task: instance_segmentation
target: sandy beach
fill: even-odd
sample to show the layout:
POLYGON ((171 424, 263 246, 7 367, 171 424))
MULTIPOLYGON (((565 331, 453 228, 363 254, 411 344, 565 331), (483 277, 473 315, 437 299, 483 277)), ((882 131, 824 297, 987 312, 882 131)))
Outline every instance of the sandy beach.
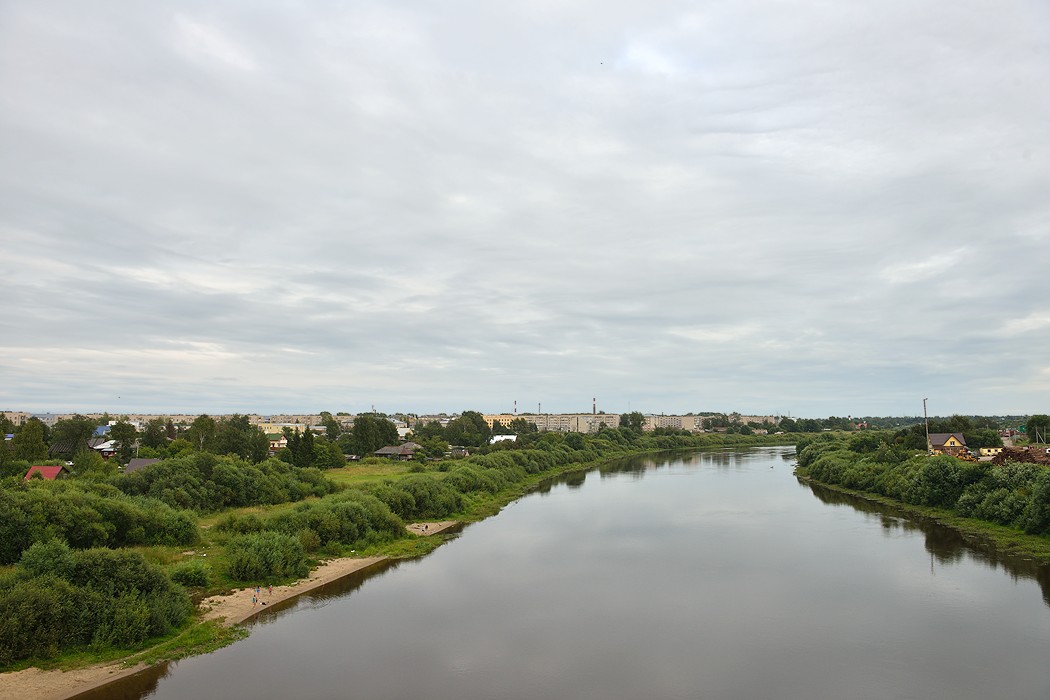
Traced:
MULTIPOLYGON (((310 575, 289 585, 271 587, 260 582, 259 600, 253 605, 252 598, 256 591, 252 588, 238 589, 227 595, 208 597, 200 603, 201 620, 222 619, 226 625, 240 624, 277 603, 297 596, 383 561, 387 557, 368 557, 364 558, 339 558, 326 561, 312 571, 310 575)), ((110 664, 92 666, 69 671, 30 669, 0 674, 0 697, 22 700, 63 700, 142 670, 145 666, 126 667, 121 661, 110 664)), ((408 531, 420 536, 439 534, 456 525, 456 520, 430 523, 415 523, 408 526, 408 531)))

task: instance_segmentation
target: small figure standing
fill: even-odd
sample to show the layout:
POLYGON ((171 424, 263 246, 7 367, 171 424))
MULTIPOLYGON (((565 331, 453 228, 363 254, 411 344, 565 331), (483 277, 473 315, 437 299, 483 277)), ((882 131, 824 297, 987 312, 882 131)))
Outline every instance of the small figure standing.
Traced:
POLYGON ((257 604, 257 596, 253 594, 252 599, 253 608, 255 608, 257 604))
POLYGON ((272 584, 269 584, 268 587, 268 592, 272 597, 272 591, 273 589, 272 584))

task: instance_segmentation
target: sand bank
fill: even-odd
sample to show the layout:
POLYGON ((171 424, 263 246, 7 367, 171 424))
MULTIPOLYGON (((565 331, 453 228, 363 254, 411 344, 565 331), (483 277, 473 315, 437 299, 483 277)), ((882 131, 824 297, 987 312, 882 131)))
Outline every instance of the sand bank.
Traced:
MULTIPOLYGON (((206 598, 200 603, 201 620, 220 619, 229 625, 242 623, 277 603, 297 596, 383 561, 387 557, 368 557, 364 558, 339 558, 326 561, 312 571, 310 575, 289 585, 270 587, 261 581, 257 603, 253 606, 254 588, 239 589, 229 594, 206 598)), ((0 697, 22 700, 63 700, 142 670, 145 666, 126 667, 121 661, 109 664, 91 666, 69 671, 30 669, 0 674, 0 697)), ((432 523, 416 523, 408 526, 408 530, 419 536, 437 534, 457 525, 456 520, 432 523)))

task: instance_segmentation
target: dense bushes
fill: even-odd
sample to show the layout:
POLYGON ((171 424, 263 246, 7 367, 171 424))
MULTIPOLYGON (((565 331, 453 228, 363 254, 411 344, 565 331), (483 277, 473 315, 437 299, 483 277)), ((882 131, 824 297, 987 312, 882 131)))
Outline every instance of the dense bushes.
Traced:
POLYGON ((15 572, 0 581, 0 667, 23 658, 54 656, 64 650, 86 645, 97 649, 134 647, 153 637, 169 633, 183 624, 193 610, 184 589, 170 581, 158 567, 148 564, 138 553, 105 549, 71 550, 63 542, 36 542, 26 550, 15 572))
POLYGON ((324 478, 319 470, 298 468, 272 458, 254 465, 235 457, 219 457, 210 453, 200 452, 177 457, 114 479, 113 483, 121 490, 128 494, 149 496, 175 507, 207 512, 229 507, 282 503, 301 500, 309 496, 321 496, 335 491, 335 485, 324 478))
POLYGON ((144 544, 187 545, 195 543, 199 536, 195 516, 151 499, 127 496, 111 486, 99 483, 67 480, 60 482, 33 482, 6 484, 0 491, 0 563, 9 564, 17 561, 24 550, 35 542, 58 538, 75 548, 110 547, 144 544))
POLYGON ((907 456, 899 446, 886 441, 876 445, 872 441, 844 440, 822 436, 800 440, 798 453, 799 473, 821 482, 879 494, 910 504, 937 507, 952 510, 961 516, 976 518, 1023 530, 1030 534, 1050 534, 1050 470, 1037 464, 1008 462, 1000 466, 987 462, 968 462, 944 455, 930 457, 923 454, 907 456))
POLYGON ((204 562, 200 561, 190 560, 181 563, 175 566, 169 574, 171 579, 177 583, 188 588, 205 588, 211 584, 211 567, 204 562))
POLYGON ((300 578, 306 576, 309 570, 303 545, 298 537, 275 532, 263 532, 252 534, 235 536, 226 544, 228 573, 231 579, 242 582, 257 582, 271 579, 300 578))
POLYGON ((313 551, 323 545, 336 544, 363 547, 399 538, 405 535, 404 524, 379 498, 357 491, 349 491, 324 500, 299 504, 291 510, 264 519, 252 514, 241 516, 228 516, 216 526, 217 531, 240 535, 267 532, 273 532, 296 537, 306 551, 313 551))

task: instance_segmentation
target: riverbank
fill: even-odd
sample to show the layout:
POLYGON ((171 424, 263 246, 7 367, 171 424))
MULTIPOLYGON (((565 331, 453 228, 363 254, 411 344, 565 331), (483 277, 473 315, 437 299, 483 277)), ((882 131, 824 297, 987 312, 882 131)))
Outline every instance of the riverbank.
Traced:
MULTIPOLYGON (((261 587, 259 598, 253 605, 252 598, 256 590, 252 588, 239 589, 227 594, 208 597, 200 602, 198 617, 194 625, 216 620, 227 626, 244 623, 277 603, 293 599, 339 579, 387 560, 387 555, 360 558, 346 557, 327 560, 313 570, 309 576, 284 586, 261 587)), ((43 670, 33 667, 17 671, 0 674, 0 697, 22 700, 65 700, 144 670, 148 664, 124 661, 93 665, 70 670, 43 670)), ((406 528, 417 536, 431 536, 443 533, 458 525, 458 520, 425 523, 413 523, 406 528)), ((143 656, 137 653, 132 659, 143 656)))
MULTIPOLYGON (((135 672, 127 666, 142 661, 150 664, 209 652, 235 641, 242 629, 236 625, 285 600, 292 598, 384 560, 416 557, 432 550, 441 542, 412 538, 402 538, 365 552, 367 558, 332 559, 323 564, 328 570, 316 569, 306 578, 289 585, 275 587, 272 595, 268 585, 253 608, 252 601, 253 589, 242 588, 229 593, 209 597, 204 603, 208 609, 177 636, 151 648, 128 653, 123 659, 113 660, 117 651, 101 662, 92 664, 74 654, 50 662, 52 669, 40 670, 33 668, 0 674, 0 697, 15 697, 30 700, 56 700, 73 696, 135 672), (70 670, 52 670, 56 665, 70 670), (89 664, 73 669, 79 663, 89 664)), ((547 482, 562 475, 586 470, 621 459, 668 452, 733 447, 754 447, 780 443, 774 439, 761 438, 750 440, 734 440, 729 444, 685 445, 672 448, 642 449, 630 454, 619 454, 559 465, 534 473, 496 493, 486 494, 481 491, 471 493, 462 511, 448 514, 459 520, 411 524, 406 529, 416 535, 434 535, 442 533, 458 524, 481 520, 497 513, 505 506, 547 482)), ((215 523, 201 523, 205 529, 215 523)), ((443 471, 435 467, 435 473, 441 475, 443 471)), ((259 581, 260 587, 268 582, 259 581)))
POLYGON ((796 477, 801 481, 812 484, 874 504, 883 506, 957 530, 968 545, 987 554, 1010 560, 1038 565, 1050 565, 1050 538, 1038 535, 1028 535, 1014 529, 977 519, 961 517, 948 510, 926 506, 912 505, 877 494, 857 490, 817 480, 796 472, 796 477))
MULTIPOLYGON (((313 570, 309 576, 284 586, 260 585, 258 599, 254 602, 255 588, 242 588, 227 594, 208 597, 200 603, 201 621, 216 619, 227 625, 240 624, 254 617, 275 604, 291 599, 324 585, 387 560, 388 556, 374 556, 361 558, 346 557, 327 560, 313 570)), ((406 529, 418 536, 430 536, 440 534, 458 525, 459 521, 442 521, 410 524, 406 529)))

